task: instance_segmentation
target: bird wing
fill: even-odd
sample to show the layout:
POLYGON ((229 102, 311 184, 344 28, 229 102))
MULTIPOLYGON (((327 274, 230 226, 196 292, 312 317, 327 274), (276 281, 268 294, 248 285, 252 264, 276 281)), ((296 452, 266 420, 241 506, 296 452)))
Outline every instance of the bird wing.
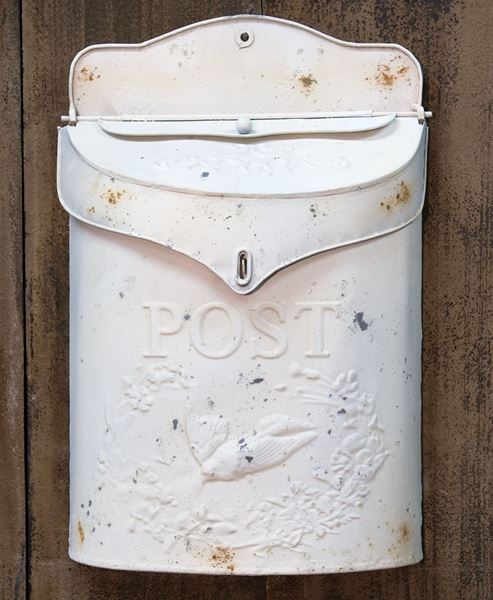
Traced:
POLYGON ((258 427, 258 431, 265 435, 270 434, 270 435, 279 436, 289 435, 300 432, 311 430, 315 428, 311 423, 285 414, 276 413, 264 417, 259 420, 258 427))
POLYGON ((244 472, 254 472, 268 468, 282 462, 294 452, 315 438, 317 433, 313 431, 306 431, 280 437, 268 435, 266 436, 261 435, 249 437, 246 441, 247 443, 244 449, 245 457, 245 461, 241 463, 241 470, 244 472))
POLYGON ((222 417, 214 415, 205 415, 203 416, 188 416, 186 423, 187 435, 193 453, 196 459, 201 463, 211 455, 228 437, 229 425, 229 421, 222 417))

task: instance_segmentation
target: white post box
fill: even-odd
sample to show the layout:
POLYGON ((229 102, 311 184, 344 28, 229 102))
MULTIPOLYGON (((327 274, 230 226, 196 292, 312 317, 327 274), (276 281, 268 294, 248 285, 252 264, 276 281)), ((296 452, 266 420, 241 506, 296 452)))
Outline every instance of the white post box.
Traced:
POLYGON ((141 44, 111 44, 88 47, 76 56, 70 70, 70 112, 59 132, 58 183, 60 201, 70 215, 71 493, 70 556, 80 563, 118 569, 203 573, 266 574, 326 573, 384 568, 415 563, 421 559, 420 403, 421 299, 421 216, 425 187, 427 116, 421 105, 422 77, 417 59, 400 45, 345 43, 296 23, 260 16, 238 16, 204 21, 141 44))

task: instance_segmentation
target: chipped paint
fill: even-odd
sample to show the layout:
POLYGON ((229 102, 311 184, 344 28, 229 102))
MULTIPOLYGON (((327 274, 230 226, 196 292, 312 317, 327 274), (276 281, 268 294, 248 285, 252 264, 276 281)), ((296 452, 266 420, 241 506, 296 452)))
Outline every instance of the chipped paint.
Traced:
POLYGON ((358 325, 361 331, 366 331, 368 328, 369 324, 368 322, 364 320, 364 313, 362 312, 356 312, 354 317, 353 322, 358 325))

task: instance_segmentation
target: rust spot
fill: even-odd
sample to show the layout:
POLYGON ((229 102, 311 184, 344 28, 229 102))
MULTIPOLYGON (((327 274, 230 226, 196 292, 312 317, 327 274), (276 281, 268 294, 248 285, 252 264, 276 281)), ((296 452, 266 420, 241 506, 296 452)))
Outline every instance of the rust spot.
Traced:
POLYGON ((374 79, 377 84, 384 87, 389 88, 393 87, 396 82, 406 74, 409 70, 409 66, 392 67, 386 63, 378 65, 376 74, 374 79))
POLYGON ((96 207, 92 206, 88 208, 87 211, 89 213, 95 213, 95 208, 96 207))
POLYGON ((82 544, 84 543, 85 535, 84 529, 80 520, 77 523, 77 529, 80 542, 82 544))
POLYGON ((112 205, 116 205, 126 194, 126 190, 114 190, 110 188, 102 192, 101 196, 105 201, 112 205))
POLYGON ((391 197, 384 200, 385 201, 380 202, 380 206, 390 211, 400 205, 404 205, 408 203, 411 198, 411 190, 409 184, 403 181, 401 181, 398 186, 396 191, 391 197))
POLYGON ((399 543, 403 544, 408 542, 409 541, 411 536, 411 532, 409 527, 407 523, 403 523, 399 528, 397 534, 398 532, 398 539, 399 543))
POLYGON ((80 71, 79 79, 83 81, 93 81, 100 78, 100 74, 96 73, 97 69, 95 66, 93 70, 91 70, 87 67, 83 67, 80 71))
POLYGON ((234 559, 236 554, 231 550, 220 546, 216 546, 218 547, 214 548, 209 558, 211 563, 215 566, 219 567, 223 567, 232 573, 235 569, 234 559))
POLYGON ((309 74, 299 76, 299 78, 298 79, 302 86, 304 91, 308 92, 312 91, 313 87, 317 82, 312 73, 307 73, 309 74))

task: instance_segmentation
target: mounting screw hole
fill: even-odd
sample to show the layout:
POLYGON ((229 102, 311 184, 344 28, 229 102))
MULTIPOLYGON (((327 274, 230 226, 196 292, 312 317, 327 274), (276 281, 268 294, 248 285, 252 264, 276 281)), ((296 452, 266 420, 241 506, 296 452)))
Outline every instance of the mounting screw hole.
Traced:
POLYGON ((253 44, 254 40, 254 35, 252 31, 248 30, 239 30, 235 35, 235 39, 237 44, 240 48, 244 48, 248 47, 253 44))

